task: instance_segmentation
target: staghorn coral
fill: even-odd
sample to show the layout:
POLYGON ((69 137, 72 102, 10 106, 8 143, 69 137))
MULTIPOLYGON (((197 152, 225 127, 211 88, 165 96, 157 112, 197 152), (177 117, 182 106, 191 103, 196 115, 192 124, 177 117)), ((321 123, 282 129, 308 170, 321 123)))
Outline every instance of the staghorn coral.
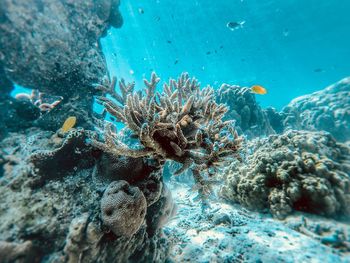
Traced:
POLYGON ((115 91, 116 81, 115 77, 110 83, 107 81, 96 88, 102 92, 110 95, 112 99, 103 96, 96 98, 116 120, 125 124, 138 138, 142 146, 137 148, 131 148, 121 141, 113 130, 111 124, 107 124, 104 134, 104 142, 93 139, 92 145, 110 154, 117 156, 123 155, 135 158, 142 157, 150 157, 156 159, 161 165, 168 159, 181 163, 182 167, 174 174, 180 174, 188 169, 192 170, 196 181, 206 185, 200 171, 206 171, 210 174, 223 164, 229 162, 234 157, 239 158, 238 152, 241 141, 234 128, 233 121, 221 121, 228 108, 223 104, 216 104, 214 90, 209 86, 201 90, 196 79, 189 78, 188 74, 184 73, 176 80, 171 79, 168 84, 164 83, 162 93, 155 91, 160 80, 153 72, 150 81, 144 80, 145 92, 134 92, 134 83, 126 84, 123 79, 119 83, 121 95, 115 91))
POLYGON ((146 199, 140 189, 130 185, 125 181, 119 180, 121 181, 114 181, 107 187, 101 200, 101 215, 103 223, 117 236, 131 236, 138 231, 145 218, 147 205, 146 199))
POLYGON ((337 143, 330 134, 323 132, 289 131, 281 135, 272 135, 268 138, 253 142, 255 146, 254 153, 247 158, 247 163, 243 165, 232 164, 226 176, 226 181, 220 193, 226 198, 238 202, 249 208, 258 210, 269 209, 273 215, 282 219, 295 210, 300 210, 332 217, 336 217, 340 215, 350 215, 350 177, 350 148, 343 144, 337 143))
POLYGON ((244 134, 250 138, 263 136, 276 133, 272 127, 271 127, 268 116, 264 110, 260 106, 256 101, 255 96, 248 87, 242 87, 234 85, 223 84, 216 93, 217 93, 216 99, 218 103, 225 103, 229 106, 229 110, 223 119, 232 119, 236 120, 237 129, 244 134))

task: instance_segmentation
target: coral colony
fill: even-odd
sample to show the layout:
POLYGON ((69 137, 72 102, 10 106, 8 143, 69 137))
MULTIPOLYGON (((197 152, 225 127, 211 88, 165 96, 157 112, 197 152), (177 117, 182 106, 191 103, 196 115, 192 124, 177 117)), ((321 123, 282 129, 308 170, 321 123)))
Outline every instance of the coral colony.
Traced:
POLYGON ((202 89, 196 79, 190 78, 187 73, 183 73, 177 80, 171 79, 168 84, 164 84, 162 92, 156 92, 156 88, 160 79, 153 73, 150 81, 144 80, 146 88, 144 93, 140 92, 134 92, 134 83, 126 85, 123 80, 119 82, 121 97, 115 90, 115 78, 110 85, 97 87, 98 89, 111 96, 115 101, 105 97, 98 97, 98 100, 115 119, 126 124, 138 138, 142 147, 138 149, 131 149, 119 140, 117 136, 113 131, 110 124, 107 124, 104 134, 104 143, 92 139, 92 145, 106 152, 116 156, 143 157, 152 157, 159 163, 163 164, 165 160, 173 160, 183 165, 175 174, 180 174, 188 169, 192 171, 196 183, 200 184, 200 192, 204 194, 208 193, 208 186, 201 174, 203 170, 213 175, 218 167, 229 163, 233 157, 239 157, 239 150, 242 139, 235 130, 232 121, 221 121, 228 109, 226 105, 216 103, 214 91, 210 86, 202 89))

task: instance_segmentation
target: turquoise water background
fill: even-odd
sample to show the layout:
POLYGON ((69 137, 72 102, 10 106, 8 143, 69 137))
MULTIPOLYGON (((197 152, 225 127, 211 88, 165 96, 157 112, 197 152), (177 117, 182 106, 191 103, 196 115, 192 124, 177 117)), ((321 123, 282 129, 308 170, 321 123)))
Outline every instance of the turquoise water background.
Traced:
POLYGON ((112 29, 101 42, 112 75, 135 81, 140 88, 144 76, 148 77, 153 69, 164 81, 171 76, 175 77, 184 70, 200 80, 203 85, 209 84, 219 87, 221 83, 244 85, 260 84, 268 89, 269 94, 256 97, 262 106, 273 106, 279 109, 298 96, 322 89, 350 74, 350 1, 346 0, 200 0, 122 0, 121 9, 124 19, 124 25, 119 29, 112 29), (232 31, 225 26, 229 21, 246 21, 243 28, 232 31))
MULTIPOLYGON (((199 0, 122 0, 121 7, 124 23, 121 29, 109 29, 106 37, 100 40, 111 75, 131 81, 136 81, 137 87, 143 87, 142 79, 149 76, 153 70, 165 81, 170 77, 176 77, 185 70, 200 80, 203 86, 208 84, 218 87, 223 83, 247 86, 258 84, 264 86, 268 91, 267 95, 256 97, 263 107, 272 106, 280 109, 295 97, 317 91, 345 77, 350 75, 350 0, 199 0), (226 25, 231 21, 235 22, 245 21, 244 27, 231 31, 226 25)), ((18 87, 13 93, 22 92, 23 88, 18 87)), ((99 112, 102 107, 95 107, 99 112)))

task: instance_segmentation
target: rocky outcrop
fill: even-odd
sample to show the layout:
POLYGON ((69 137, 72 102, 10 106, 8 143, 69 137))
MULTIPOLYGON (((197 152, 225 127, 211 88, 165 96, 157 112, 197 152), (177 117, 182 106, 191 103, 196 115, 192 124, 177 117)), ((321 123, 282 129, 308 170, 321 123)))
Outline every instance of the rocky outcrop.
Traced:
POLYGON ((257 102, 253 93, 251 93, 249 88, 245 87, 235 86, 236 85, 231 86, 227 84, 223 84, 217 92, 216 100, 220 103, 226 104, 229 108, 229 110, 226 114, 224 118, 226 120, 235 120, 237 129, 239 132, 245 134, 249 138, 260 137, 275 133, 275 132, 271 126, 267 115, 257 102))
POLYGON ((338 217, 342 215, 349 216, 350 212, 349 206, 350 198, 350 148, 343 144, 337 143, 329 133, 321 132, 297 131, 292 130, 280 135, 272 135, 265 139, 251 143, 253 153, 248 156, 245 164, 233 164, 228 171, 225 183, 221 191, 222 196, 229 200, 235 201, 253 210, 269 210, 275 217, 284 218, 295 210, 299 210, 331 217, 338 217))
POLYGON ((42 131, 36 128, 27 130, 25 134, 13 133, 0 143, 0 189, 0 254, 15 251, 8 257, 11 262, 19 256, 24 259, 32 259, 24 262, 92 262, 165 262, 168 255, 169 243, 162 233, 162 229, 158 229, 155 233, 149 233, 145 217, 147 207, 146 198, 138 187, 122 181, 116 181, 110 185, 92 176, 94 170, 90 165, 86 166, 81 163, 90 159, 88 154, 95 155, 90 146, 83 143, 88 141, 83 130, 73 130, 62 138, 49 131, 42 131), (34 250, 20 249, 16 244, 33 244, 34 250), (45 178, 45 182, 39 185, 33 183, 37 177, 33 172, 45 178), (109 214, 109 209, 113 209, 113 213, 109 214), (54 163, 55 158, 58 162, 54 163), (51 176, 55 174, 60 176, 51 176))
POLYGON ((38 120, 37 125, 44 128, 54 130, 58 128, 68 116, 76 115, 80 126, 86 127, 91 126, 90 120, 92 114, 93 92, 93 83, 100 83, 107 74, 107 67, 102 53, 99 46, 99 39, 111 25, 118 27, 122 25, 122 19, 118 10, 119 0, 104 0, 100 1, 94 0, 82 1, 62 0, 56 1, 34 0, 23 1, 13 0, 3 0, 0 7, 0 62, 7 77, 16 83, 28 88, 37 89, 50 95, 62 96, 63 100, 55 109, 38 120))
POLYGON ((320 91, 294 99, 283 109, 283 114, 285 114, 284 125, 286 129, 291 128, 315 131, 322 130, 329 132, 339 141, 345 141, 350 140, 350 76, 320 91))

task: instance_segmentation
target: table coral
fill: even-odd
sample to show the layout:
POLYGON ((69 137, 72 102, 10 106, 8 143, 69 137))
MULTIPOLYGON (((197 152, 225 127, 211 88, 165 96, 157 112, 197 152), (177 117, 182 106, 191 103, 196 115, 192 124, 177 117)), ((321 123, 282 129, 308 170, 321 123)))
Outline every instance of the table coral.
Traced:
POLYGON ((200 90, 200 85, 197 80, 189 77, 187 73, 183 73, 176 81, 172 79, 163 85, 162 93, 155 91, 160 80, 153 72, 150 81, 144 80, 145 92, 134 92, 134 83, 126 84, 122 79, 119 83, 121 94, 115 91, 116 79, 96 87, 106 95, 96 98, 116 120, 125 124, 140 141, 141 147, 135 149, 128 146, 119 139, 111 123, 107 124, 104 134, 104 141, 92 140, 93 146, 113 155, 118 156, 122 155, 135 158, 142 157, 151 157, 163 164, 167 160, 173 160, 183 165, 175 174, 180 174, 188 169, 192 170, 196 181, 204 187, 205 183, 200 171, 206 171, 210 173, 238 156, 241 140, 234 129, 233 121, 223 121, 222 118, 228 109, 225 105, 216 103, 214 91, 210 86, 200 90), (112 98, 105 96, 109 94, 112 98))
POLYGON ((340 215, 350 215, 350 177, 350 160, 349 156, 350 148, 343 144, 337 143, 329 133, 322 132, 290 131, 280 135, 272 135, 268 138, 254 142, 255 148, 253 154, 247 157, 247 162, 243 165, 233 164, 228 171, 225 184, 220 193, 226 198, 240 203, 248 208, 260 210, 269 209, 273 215, 279 218, 283 218, 295 210, 300 210, 332 217, 336 217, 340 215))

